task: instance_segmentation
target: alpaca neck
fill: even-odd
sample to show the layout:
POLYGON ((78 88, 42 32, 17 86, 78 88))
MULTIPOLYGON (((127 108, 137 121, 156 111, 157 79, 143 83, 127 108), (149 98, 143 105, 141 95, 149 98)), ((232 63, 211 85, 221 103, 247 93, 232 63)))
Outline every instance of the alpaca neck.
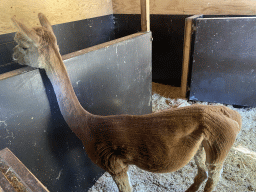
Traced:
MULTIPOLYGON (((74 132, 77 134, 81 135, 81 128, 85 129, 84 128, 87 123, 88 117, 92 115, 84 109, 81 105, 75 93, 69 78, 68 75, 66 68, 62 60, 61 56, 57 50, 53 49, 53 50, 52 54, 49 54, 49 59, 46 63, 47 68, 45 69, 46 73, 50 80, 53 86, 57 99, 60 110, 66 122, 72 130, 74 132)), ((86 130, 82 130, 83 132, 86 130)))

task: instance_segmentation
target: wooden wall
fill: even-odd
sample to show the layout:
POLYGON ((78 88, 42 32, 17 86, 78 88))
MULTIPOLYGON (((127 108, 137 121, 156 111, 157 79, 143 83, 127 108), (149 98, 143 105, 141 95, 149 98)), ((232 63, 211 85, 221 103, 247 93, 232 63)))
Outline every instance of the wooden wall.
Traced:
MULTIPOLYGON (((44 1, 36 0, 1 0, 0 7, 0 34, 10 33, 16 31, 10 21, 11 17, 15 15, 20 19, 25 21, 28 24, 34 26, 39 25, 37 18, 38 12, 43 12, 48 17, 52 24, 56 24, 91 18, 111 14, 140 14, 140 0, 42 0, 44 1)), ((256 0, 180 0, 150 0, 150 10, 151 14, 163 14, 182 15, 205 14, 227 14, 252 15, 256 14, 256 0)))
MULTIPOLYGON (((150 10, 151 14, 161 14, 182 15, 186 15, 203 14, 207 15, 212 14, 220 14, 243 15, 252 15, 256 14, 256 0, 150 0, 150 10)), ((114 14, 140 14, 140 0, 112 0, 113 4, 113 8, 114 14)))
POLYGON ((0 7, 0 35, 3 34, 14 32, 16 31, 10 20, 13 15, 16 15, 19 20, 24 20, 25 23, 32 26, 40 25, 36 15, 40 12, 44 13, 48 18, 52 24, 56 24, 63 23, 95 17, 112 14, 113 12, 112 4, 112 0, 42 0, 1 0, 0 7))

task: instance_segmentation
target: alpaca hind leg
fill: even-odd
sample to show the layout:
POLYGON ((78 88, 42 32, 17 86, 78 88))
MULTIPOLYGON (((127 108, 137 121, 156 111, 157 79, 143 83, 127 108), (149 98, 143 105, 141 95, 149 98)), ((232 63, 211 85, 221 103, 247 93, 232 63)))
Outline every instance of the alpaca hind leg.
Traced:
POLYGON ((194 183, 185 191, 188 192, 193 192, 198 190, 202 183, 207 177, 207 168, 205 163, 206 159, 206 155, 203 147, 202 144, 197 152, 197 153, 194 158, 195 160, 195 162, 198 168, 198 172, 195 178, 194 179, 194 183))
POLYGON ((127 172, 128 168, 123 169, 120 173, 116 174, 111 174, 111 175, 117 186, 120 192, 132 192, 132 189, 130 183, 129 177, 127 172))
POLYGON ((209 176, 206 184, 204 190, 204 192, 209 192, 213 191, 216 186, 217 185, 219 180, 221 176, 223 165, 223 161, 222 163, 214 164, 209 164, 207 165, 209 173, 209 176))

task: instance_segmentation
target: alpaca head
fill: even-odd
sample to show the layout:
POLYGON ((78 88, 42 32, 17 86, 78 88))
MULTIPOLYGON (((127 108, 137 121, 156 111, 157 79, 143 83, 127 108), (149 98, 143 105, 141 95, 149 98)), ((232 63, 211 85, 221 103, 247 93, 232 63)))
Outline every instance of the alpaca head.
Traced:
POLYGON ((16 20, 15 16, 11 19, 19 30, 16 34, 14 39, 18 45, 14 49, 13 59, 17 62, 24 65, 28 65, 32 67, 41 68, 47 68, 50 62, 46 61, 51 59, 50 55, 53 53, 56 53, 56 49, 58 51, 57 41, 50 23, 45 16, 41 13, 39 13, 38 16, 42 27, 35 28, 31 29, 28 28, 23 24, 16 20))

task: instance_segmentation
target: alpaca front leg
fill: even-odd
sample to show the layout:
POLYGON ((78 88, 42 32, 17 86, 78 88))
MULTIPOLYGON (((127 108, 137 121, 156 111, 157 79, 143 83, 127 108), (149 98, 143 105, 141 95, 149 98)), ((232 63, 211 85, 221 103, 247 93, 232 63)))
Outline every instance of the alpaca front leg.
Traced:
POLYGON ((117 186, 120 192, 132 192, 132 190, 128 175, 127 170, 128 169, 124 169, 123 171, 117 174, 111 174, 111 175, 117 186))
POLYGON ((205 164, 206 156, 204 149, 202 146, 200 146, 198 151, 194 158, 195 160, 195 162, 198 168, 198 172, 194 180, 194 183, 185 191, 188 192, 194 192, 198 190, 202 183, 207 177, 207 168, 205 164))

